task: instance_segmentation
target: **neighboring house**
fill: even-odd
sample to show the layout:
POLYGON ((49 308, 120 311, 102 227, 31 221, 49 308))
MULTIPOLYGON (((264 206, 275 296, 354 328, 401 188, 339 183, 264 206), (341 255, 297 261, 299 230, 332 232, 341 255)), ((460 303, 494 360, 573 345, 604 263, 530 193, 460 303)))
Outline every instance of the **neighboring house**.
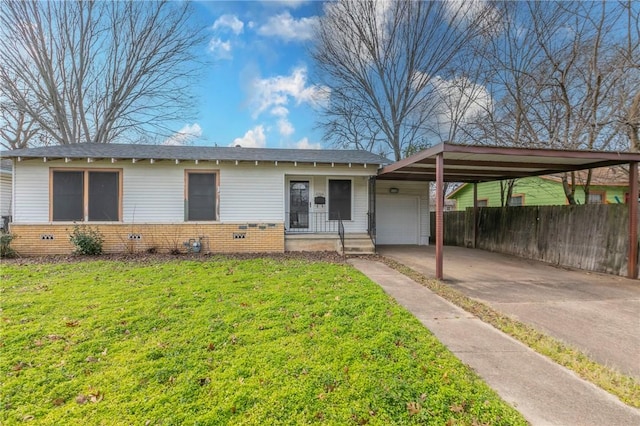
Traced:
MULTIPOLYGON (((446 212, 451 211, 455 211, 456 209, 456 201, 451 199, 446 198, 444 201, 443 207, 443 211, 446 212)), ((430 210, 431 212, 435 212, 436 208, 436 200, 434 195, 432 193, 432 196, 430 200, 430 210)))
POLYGON ((1 159, 0 162, 0 227, 4 227, 6 223, 8 223, 11 215, 12 205, 12 160, 1 159))
POLYGON ((68 237, 76 224, 89 225, 103 234, 105 252, 174 251, 237 252, 281 252, 287 250, 336 250, 339 224, 343 223, 345 234, 364 250, 373 248, 368 234, 377 225, 379 242, 414 244, 427 244, 429 235, 427 185, 408 182, 393 185, 397 190, 391 193, 386 182, 375 185, 375 177, 379 168, 390 162, 386 158, 364 151, 271 149, 220 147, 101 144, 73 144, 2 152, 2 157, 14 159, 13 222, 10 229, 16 236, 11 246, 20 253, 28 255, 65 254, 73 250, 68 237), (410 210, 401 217, 393 216, 399 206, 410 210))
MULTIPOLYGON (((507 205, 513 206, 534 205, 564 205, 568 204, 563 187, 561 175, 549 175, 545 176, 522 178, 515 181, 511 197, 507 205)), ((625 203, 628 198, 628 172, 621 166, 593 169, 589 198, 589 203, 625 203)), ((501 185, 500 181, 478 183, 477 188, 477 201, 479 207, 502 207, 501 185)), ((447 198, 456 202, 456 210, 464 210, 469 207, 473 207, 473 184, 463 184, 450 194, 447 198)), ((587 176, 587 171, 575 172, 577 185, 575 193, 575 198, 578 204, 585 204, 584 184, 587 176)), ((502 181, 503 189, 507 181, 502 181)))

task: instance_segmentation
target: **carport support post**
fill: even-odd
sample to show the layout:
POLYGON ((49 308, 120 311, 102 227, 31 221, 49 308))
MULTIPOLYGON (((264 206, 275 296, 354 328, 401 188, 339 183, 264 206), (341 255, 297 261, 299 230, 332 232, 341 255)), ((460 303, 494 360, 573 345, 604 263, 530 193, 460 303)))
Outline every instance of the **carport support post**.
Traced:
POLYGON ((478 210, 477 187, 477 182, 473 182, 473 233, 472 248, 477 248, 478 221, 478 210))
POLYGON ((634 279, 638 277, 638 162, 631 162, 629 165, 629 199, 628 203, 629 219, 629 237, 628 260, 628 278, 632 278, 634 279))
POLYGON ((436 210, 435 215, 436 225, 435 229, 436 237, 436 278, 441 280, 443 277, 443 208, 444 196, 443 192, 444 168, 444 160, 443 153, 436 154, 436 210))

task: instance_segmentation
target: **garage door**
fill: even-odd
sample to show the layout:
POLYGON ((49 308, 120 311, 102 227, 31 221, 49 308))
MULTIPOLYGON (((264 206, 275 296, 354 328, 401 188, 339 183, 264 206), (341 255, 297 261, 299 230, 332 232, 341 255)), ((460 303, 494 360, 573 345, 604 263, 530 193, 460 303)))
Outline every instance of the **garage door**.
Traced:
POLYGON ((376 244, 408 244, 417 245, 419 238, 419 201, 418 197, 408 196, 384 196, 378 195, 376 201, 376 244))

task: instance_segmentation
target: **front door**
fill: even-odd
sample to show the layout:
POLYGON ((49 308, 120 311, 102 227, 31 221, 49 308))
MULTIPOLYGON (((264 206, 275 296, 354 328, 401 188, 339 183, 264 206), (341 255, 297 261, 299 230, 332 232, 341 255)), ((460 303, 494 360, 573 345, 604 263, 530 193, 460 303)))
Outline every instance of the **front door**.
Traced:
POLYGON ((309 181, 290 181, 290 202, 289 227, 292 229, 305 229, 309 227, 309 181))

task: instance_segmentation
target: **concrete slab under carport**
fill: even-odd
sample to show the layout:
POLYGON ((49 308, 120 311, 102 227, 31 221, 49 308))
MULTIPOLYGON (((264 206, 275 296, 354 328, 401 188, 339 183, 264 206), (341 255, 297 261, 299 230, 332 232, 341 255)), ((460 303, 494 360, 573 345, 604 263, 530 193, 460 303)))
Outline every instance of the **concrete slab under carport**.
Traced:
MULTIPOLYGON (((640 281, 617 276, 564 269, 545 263, 482 250, 445 246, 447 273, 445 283, 474 299, 484 302, 496 309, 574 346, 591 356, 594 360, 617 369, 625 374, 640 378, 640 281)), ((429 277, 435 277, 435 247, 403 246, 378 246, 378 254, 395 260, 429 277)))

